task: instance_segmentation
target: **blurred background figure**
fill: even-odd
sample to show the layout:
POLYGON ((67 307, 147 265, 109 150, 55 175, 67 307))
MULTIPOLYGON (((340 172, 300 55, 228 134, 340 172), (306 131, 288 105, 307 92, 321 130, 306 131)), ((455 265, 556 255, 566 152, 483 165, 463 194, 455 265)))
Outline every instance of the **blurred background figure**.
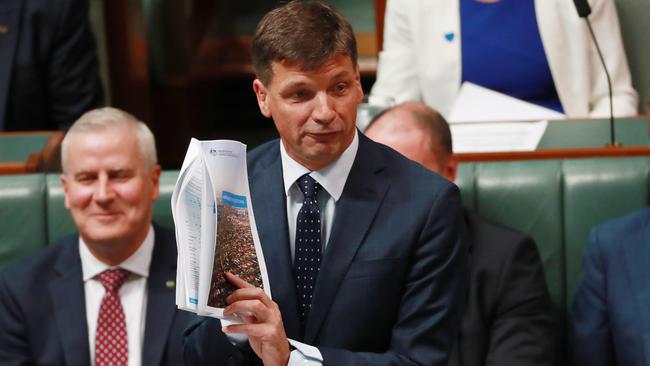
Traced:
MULTIPOLYGON (((448 117, 462 82, 469 82, 563 113, 569 118, 602 117, 609 115, 609 99, 606 78, 585 22, 579 18, 572 1, 558 0, 387 0, 383 49, 380 54, 376 81, 371 93, 395 97, 397 101, 422 101, 448 117)), ((614 112, 617 116, 635 115, 637 111, 637 94, 632 85, 615 6, 613 0, 590 0, 592 11, 590 19, 601 48, 612 80, 614 112)))
POLYGON ((146 125, 127 113, 113 108, 101 108, 86 113, 71 127, 64 140, 62 150, 63 173, 60 177, 65 197, 65 206, 72 216, 77 232, 42 250, 37 254, 21 261, 0 274, 0 363, 7 365, 90 365, 96 366, 183 365, 182 335, 191 315, 175 306, 175 286, 177 253, 174 232, 152 223, 152 206, 159 196, 160 167, 157 162, 154 136, 146 125))
MULTIPOLYGON (((554 365, 557 354, 556 347, 556 322, 551 305, 542 266, 535 243, 531 238, 498 224, 490 222, 465 208, 464 215, 470 250, 470 287, 461 325, 460 335, 448 365, 461 366, 498 365, 554 365)), ((411 102, 399 105, 387 110, 373 121, 365 132, 368 137, 390 147, 453 182, 456 177, 458 162, 452 151, 452 141, 449 126, 442 116, 424 104, 411 102)))
POLYGON ((88 17, 89 0, 3 0, 0 4, 0 131, 29 130, 66 130, 83 113, 103 104, 103 94, 99 73, 99 67, 94 38, 88 17))
POLYGON ((647 269, 650 258, 650 209, 647 208, 606 222, 592 229, 584 255, 582 277, 575 295, 572 311, 574 364, 596 366, 638 366, 647 365, 649 360, 647 332, 650 321, 648 317, 650 310, 650 274, 647 269))

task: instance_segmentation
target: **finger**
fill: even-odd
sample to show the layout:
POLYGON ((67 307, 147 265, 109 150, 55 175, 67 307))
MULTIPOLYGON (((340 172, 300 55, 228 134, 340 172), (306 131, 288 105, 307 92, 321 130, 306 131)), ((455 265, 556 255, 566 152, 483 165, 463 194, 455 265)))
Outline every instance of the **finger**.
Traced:
POLYGON ((248 335, 249 337, 258 338, 268 334, 272 330, 269 326, 265 324, 232 324, 221 328, 224 333, 239 333, 248 335))
POLYGON ((229 304, 239 301, 250 300, 257 300, 264 304, 265 306, 272 307, 274 306, 274 303, 262 289, 254 287, 249 288, 241 288, 236 290, 232 293, 226 298, 226 302, 229 304))
POLYGON ((247 282, 236 275, 230 272, 226 272, 225 275, 228 281, 234 285, 238 288, 253 288, 256 287, 252 285, 247 282))
POLYGON ((269 311, 267 307, 262 303, 258 300, 240 300, 242 301, 237 301, 224 308, 223 316, 235 315, 239 315, 244 321, 244 317, 254 318, 256 322, 262 322, 269 318, 269 311))

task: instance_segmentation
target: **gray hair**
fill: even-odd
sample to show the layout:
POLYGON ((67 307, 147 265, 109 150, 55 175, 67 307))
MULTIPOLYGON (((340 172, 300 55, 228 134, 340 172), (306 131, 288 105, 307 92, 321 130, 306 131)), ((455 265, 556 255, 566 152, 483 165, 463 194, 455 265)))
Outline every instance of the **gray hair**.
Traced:
POLYGON ((94 132, 113 127, 125 127, 131 130, 135 134, 142 159, 144 163, 145 169, 149 170, 157 164, 157 155, 154 135, 146 124, 136 118, 132 115, 124 111, 110 107, 105 107, 86 112, 74 123, 66 134, 62 142, 61 149, 61 161, 64 173, 66 172, 66 157, 70 142, 70 136, 79 133, 94 132))

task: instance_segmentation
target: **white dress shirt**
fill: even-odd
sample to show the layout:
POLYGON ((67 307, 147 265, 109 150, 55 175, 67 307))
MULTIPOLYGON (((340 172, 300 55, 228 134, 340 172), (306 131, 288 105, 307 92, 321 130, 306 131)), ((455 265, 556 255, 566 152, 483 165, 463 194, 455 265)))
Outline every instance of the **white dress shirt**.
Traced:
POLYGON ((124 309, 128 342, 128 366, 141 366, 142 346, 144 338, 147 297, 147 281, 154 243, 154 228, 150 226, 149 231, 142 245, 128 258, 118 266, 109 266, 96 258, 90 251, 80 237, 79 242, 79 250, 82 268, 89 342, 91 365, 95 366, 95 336, 100 306, 105 292, 103 285, 95 276, 108 269, 120 267, 131 272, 124 283, 120 288, 119 293, 122 305, 124 309))
MULTIPOLYGON (((321 185, 323 189, 318 193, 318 200, 323 216, 321 220, 321 232, 323 236, 321 242, 323 243, 322 254, 326 253, 334 217, 336 205, 341 196, 358 150, 358 132, 355 132, 353 141, 335 162, 317 171, 311 171, 292 159, 287 153, 282 142, 280 146, 284 185, 286 196, 287 216, 291 254, 293 262, 295 247, 295 237, 297 216, 303 202, 303 195, 296 183, 301 176, 307 173, 321 185)), ((291 352, 288 366, 301 365, 322 365, 322 356, 319 350, 315 347, 289 339, 290 344, 297 349, 291 352)))
MULTIPOLYGON (((323 214, 321 221, 321 228, 323 248, 322 252, 325 253, 330 235, 335 211, 336 204, 340 198, 358 150, 358 131, 356 131, 352 142, 335 162, 317 171, 311 171, 297 162, 288 155, 282 141, 280 145, 281 159, 285 192, 291 256, 293 262, 295 247, 295 236, 297 216, 303 201, 303 196, 296 182, 302 175, 309 173, 323 188, 318 194, 319 205, 323 214)), ((290 339, 289 343, 296 348, 290 355, 288 366, 322 366, 323 357, 318 348, 290 339)), ((226 334, 230 341, 234 344, 241 344, 247 340, 246 334, 226 334)), ((221 322, 222 326, 227 326, 233 323, 222 319, 221 322)))

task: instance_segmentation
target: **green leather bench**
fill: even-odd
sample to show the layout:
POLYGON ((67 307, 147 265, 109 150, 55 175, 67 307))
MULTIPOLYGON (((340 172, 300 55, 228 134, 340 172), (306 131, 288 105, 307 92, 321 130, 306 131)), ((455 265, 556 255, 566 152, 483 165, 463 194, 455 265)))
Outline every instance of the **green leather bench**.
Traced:
MULTIPOLYGON (((558 310, 565 311, 570 302, 581 268, 581 257, 589 229, 598 223, 648 205, 650 185, 650 157, 616 158, 547 160, 508 162, 461 163, 457 183, 461 189, 464 204, 482 215, 526 233, 533 237, 538 245, 543 260, 550 292, 558 310)), ((63 204, 63 191, 57 174, 0 176, 0 226, 0 268, 13 259, 33 253, 39 248, 75 231, 74 225, 63 204)), ((154 206, 154 220, 164 226, 172 227, 170 199, 178 171, 164 171, 161 177, 161 196, 154 206)))
MULTIPOLYGON (((465 205, 482 215, 526 233, 535 239, 542 258, 550 293, 562 327, 566 326, 566 317, 581 270, 582 253, 591 227, 610 218, 650 205, 650 157, 626 157, 622 158, 594 158, 472 163, 461 164, 457 181, 465 205)), ((0 176, 0 269, 11 260, 28 255, 74 231, 73 223, 63 204, 63 192, 57 174, 35 175, 0 176)), ((164 171, 161 178, 161 197, 154 205, 154 220, 164 226, 172 226, 170 199, 178 171, 164 171)))
POLYGON ((0 269, 12 260, 32 254, 40 248, 47 242, 46 205, 45 195, 46 187, 44 174, 28 174, 26 175, 0 175, 0 269))
POLYGON ((526 233, 536 240, 543 262, 549 291, 559 317, 561 327, 566 327, 565 316, 569 309, 580 274, 582 262, 582 255, 590 228, 606 220, 646 206, 650 203, 649 195, 650 185, 650 157, 634 158, 608 158, 479 163, 461 164, 457 183, 460 187, 465 206, 474 209, 482 215, 526 233))

